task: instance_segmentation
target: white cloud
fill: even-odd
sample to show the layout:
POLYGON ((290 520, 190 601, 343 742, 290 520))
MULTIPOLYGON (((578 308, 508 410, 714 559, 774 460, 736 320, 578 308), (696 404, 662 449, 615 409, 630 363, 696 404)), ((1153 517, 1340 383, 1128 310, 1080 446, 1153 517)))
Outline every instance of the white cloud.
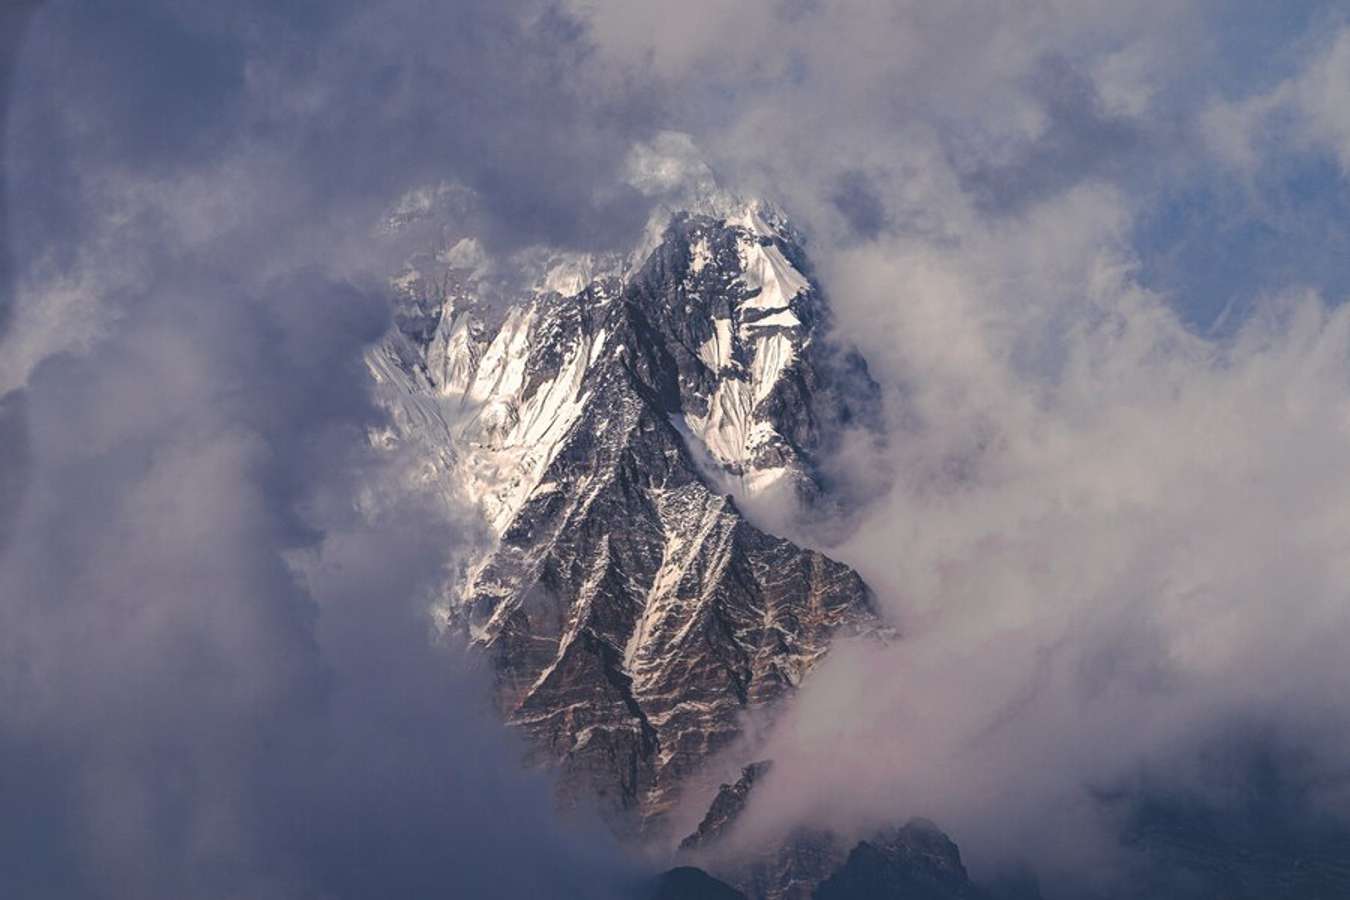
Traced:
POLYGON ((1216 101, 1203 113, 1202 130, 1216 156, 1243 172, 1251 173, 1264 161, 1277 156, 1292 146, 1333 156, 1337 160, 1343 175, 1350 175, 1350 27, 1340 27, 1321 41, 1318 49, 1298 72, 1263 92, 1241 98, 1216 101))
POLYGON ((828 255, 826 275, 846 332, 861 345, 892 398, 895 428, 886 458, 892 490, 848 544, 834 552, 863 572, 906 637, 884 650, 854 647, 829 660, 765 754, 777 758, 778 797, 756 813, 771 824, 826 811, 851 822, 928 814, 950 829, 977 866, 1025 854, 1049 873, 1108 871, 1111 824, 1089 790, 1121 787, 1150 772, 1192 785, 1201 754, 1233 729, 1258 723, 1304 754, 1301 772, 1318 800, 1350 813, 1340 764, 1350 750, 1350 705, 1341 689, 1350 672, 1342 647, 1350 637, 1350 481, 1350 311, 1303 292, 1267 298, 1259 313, 1227 340, 1209 340, 1188 331, 1168 302, 1137 284, 1128 202, 1113 189, 1084 184, 1013 219, 987 218, 951 199, 947 237, 894 236, 828 255))

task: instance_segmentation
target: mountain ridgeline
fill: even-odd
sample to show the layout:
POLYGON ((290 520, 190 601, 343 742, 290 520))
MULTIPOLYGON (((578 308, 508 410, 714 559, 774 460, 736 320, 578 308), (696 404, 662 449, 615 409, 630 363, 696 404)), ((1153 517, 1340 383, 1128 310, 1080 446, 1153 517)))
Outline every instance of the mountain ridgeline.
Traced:
POLYGON ((400 435, 435 448, 436 480, 448 494, 483 510, 495 544, 471 570, 446 610, 494 659, 503 710, 562 768, 565 789, 599 798, 619 831, 650 831, 675 802, 683 779, 737 737, 742 710, 774 704, 800 682, 839 630, 858 631, 874 625, 868 589, 850 568, 752 526, 737 503, 776 492, 801 505, 828 502, 828 485, 818 461, 849 426, 867 427, 876 417, 877 389, 860 360, 823 340, 827 315, 821 296, 803 273, 802 253, 784 224, 769 225, 752 205, 738 221, 678 214, 642 264, 629 274, 602 274, 568 292, 542 289, 490 318, 463 273, 432 303, 410 290, 424 313, 392 338, 371 361, 377 378, 388 388, 400 435))
MULTIPOLYGON (((595 806, 621 839, 650 848, 680 843, 673 814, 713 760, 741 748, 746 713, 772 717, 840 635, 884 634, 863 580, 846 565, 752 525, 745 505, 770 500, 806 515, 829 516, 847 501, 822 464, 849 434, 877 435, 880 393, 859 356, 829 338, 829 312, 794 232, 781 216, 754 202, 719 213, 677 212, 625 261, 566 258, 514 303, 488 300, 479 270, 451 265, 406 272, 398 326, 368 361, 394 425, 380 441, 416 447, 420 479, 453 503, 479 511, 490 537, 444 604, 446 627, 461 630, 491 660, 501 714, 529 737, 535 762, 555 767, 563 806, 595 806)), ((812 833, 756 860, 719 866, 730 887, 691 869, 676 870, 662 886, 663 896, 809 897, 823 880, 861 866, 833 836, 812 833)), ((679 857, 695 862, 730 830, 749 797, 750 784, 738 782, 716 797, 698 832, 685 838, 679 857)))

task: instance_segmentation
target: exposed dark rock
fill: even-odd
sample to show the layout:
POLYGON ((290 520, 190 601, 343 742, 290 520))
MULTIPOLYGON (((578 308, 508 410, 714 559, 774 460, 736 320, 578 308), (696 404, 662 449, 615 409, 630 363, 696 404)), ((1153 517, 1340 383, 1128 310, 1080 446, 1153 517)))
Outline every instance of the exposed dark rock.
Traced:
POLYGON ((902 828, 858 843, 850 852, 844 865, 822 882, 813 895, 816 900, 963 900, 983 900, 987 896, 972 884, 961 861, 957 846, 933 824, 924 820, 913 820, 902 828))
POLYGON ((765 760, 749 764, 743 769, 741 776, 734 784, 722 784, 707 813, 695 831, 681 842, 680 851, 691 851, 710 844, 721 838, 745 809, 752 788, 772 767, 771 761, 765 760))
POLYGON ((746 900, 745 895, 723 882, 694 867, 679 867, 670 870, 659 876, 654 892, 647 896, 644 900, 746 900))
POLYGON ((845 862, 847 845, 836 835, 824 829, 798 828, 777 845, 733 863, 732 867, 738 874, 728 879, 743 887, 750 896, 764 900, 809 900, 819 884, 845 862))

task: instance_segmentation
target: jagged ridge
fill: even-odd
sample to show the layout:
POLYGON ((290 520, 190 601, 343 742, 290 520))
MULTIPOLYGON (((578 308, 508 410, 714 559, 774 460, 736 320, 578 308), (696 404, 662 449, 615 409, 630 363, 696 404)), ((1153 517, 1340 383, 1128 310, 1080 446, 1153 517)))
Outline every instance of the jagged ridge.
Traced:
POLYGON ((743 710, 770 706, 793 688, 826 650, 834 631, 866 627, 871 617, 867 588, 851 568, 750 525, 736 502, 777 490, 810 504, 829 496, 817 459, 849 425, 874 414, 876 389, 857 357, 833 349, 823 336, 827 313, 790 228, 752 204, 735 216, 677 215, 636 272, 599 274, 574 293, 546 289, 494 317, 474 295, 471 274, 445 272, 433 298, 412 278, 417 311, 370 362, 394 410, 398 439, 422 440, 428 452, 428 482, 482 507, 497 545, 470 574, 446 615, 492 655, 506 716, 531 734, 543 757, 560 762, 564 794, 581 803, 595 796, 620 833, 657 835, 686 778, 739 735, 743 710))

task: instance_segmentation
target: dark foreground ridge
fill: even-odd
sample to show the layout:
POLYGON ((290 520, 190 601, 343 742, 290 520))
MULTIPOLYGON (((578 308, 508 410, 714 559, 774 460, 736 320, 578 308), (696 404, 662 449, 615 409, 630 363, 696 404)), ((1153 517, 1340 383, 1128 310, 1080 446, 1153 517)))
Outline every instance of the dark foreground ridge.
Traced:
MULTIPOLYGON (((800 882, 780 896, 800 897, 809 900, 1040 900, 1034 886, 1017 895, 988 893, 972 883, 962 863, 956 845, 930 822, 915 819, 906 825, 858 842, 842 861, 815 886, 800 882)), ((764 895, 758 892, 747 894, 695 868, 681 867, 662 874, 656 896, 664 900, 729 900, 764 895)))

